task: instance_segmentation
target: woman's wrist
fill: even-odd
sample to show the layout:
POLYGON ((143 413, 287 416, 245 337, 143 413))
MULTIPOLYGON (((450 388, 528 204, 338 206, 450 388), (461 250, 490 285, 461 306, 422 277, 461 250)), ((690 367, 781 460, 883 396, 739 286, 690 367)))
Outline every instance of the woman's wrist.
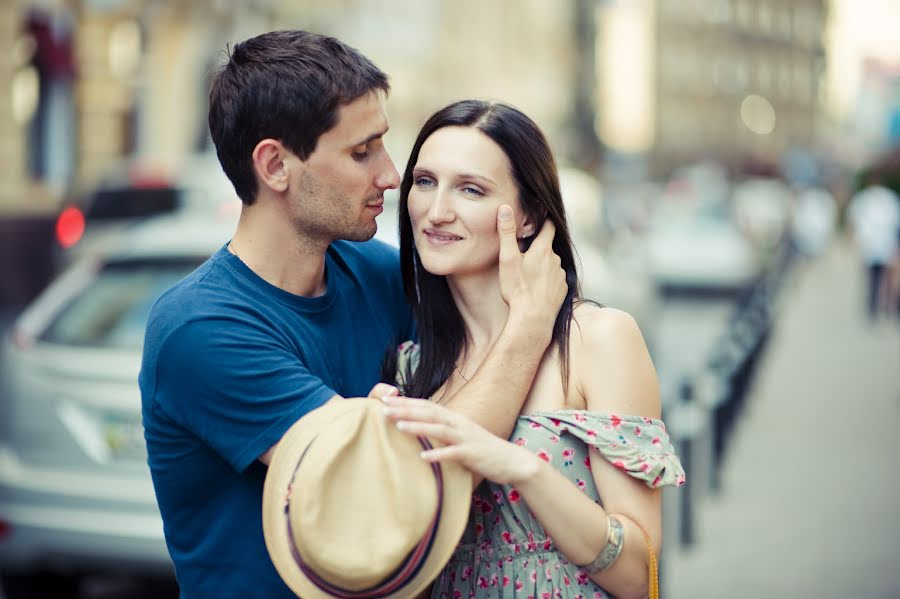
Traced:
POLYGON ((537 484, 540 478, 542 468, 547 464, 535 454, 523 448, 517 447, 522 457, 518 462, 518 467, 516 473, 509 479, 509 484, 515 487, 520 492, 526 492, 530 485, 537 484))

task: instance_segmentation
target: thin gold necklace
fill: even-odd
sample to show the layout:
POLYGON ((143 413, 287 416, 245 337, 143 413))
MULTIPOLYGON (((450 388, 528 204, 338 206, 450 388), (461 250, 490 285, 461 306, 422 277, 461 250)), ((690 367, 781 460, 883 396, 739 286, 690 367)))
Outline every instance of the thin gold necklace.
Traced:
POLYGON ((463 373, 458 364, 455 364, 455 368, 458 373, 463 380, 467 383, 469 382, 469 378, 466 377, 463 373))

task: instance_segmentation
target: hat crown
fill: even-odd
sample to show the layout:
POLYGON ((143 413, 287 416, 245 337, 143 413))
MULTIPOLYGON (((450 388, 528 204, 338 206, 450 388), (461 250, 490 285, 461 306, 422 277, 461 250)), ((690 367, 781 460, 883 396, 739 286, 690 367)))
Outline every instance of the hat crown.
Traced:
POLYGON ((433 524, 438 506, 437 484, 432 467, 420 458, 421 445, 417 439, 401 432, 385 417, 381 403, 371 400, 362 404, 361 408, 339 414, 320 430, 305 452, 294 475, 288 510, 294 544, 303 561, 326 582, 349 591, 359 591, 376 586, 397 570, 433 524))

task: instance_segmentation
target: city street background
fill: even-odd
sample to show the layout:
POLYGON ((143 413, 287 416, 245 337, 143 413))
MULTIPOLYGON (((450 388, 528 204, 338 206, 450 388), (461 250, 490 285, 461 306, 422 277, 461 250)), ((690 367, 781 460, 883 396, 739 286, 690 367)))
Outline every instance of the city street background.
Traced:
MULTIPOLYGON (((426 116, 449 102, 468 97, 497 99, 521 108, 541 126, 554 150, 587 298, 633 313, 643 331, 660 378, 664 419, 689 476, 686 487, 665 490, 661 590, 668 599, 779 597, 900 597, 900 486, 892 478, 900 450, 900 249, 887 259, 877 315, 869 312, 869 265, 865 234, 889 220, 889 210, 863 226, 854 206, 866 187, 900 202, 900 1, 891 0, 388 0, 7 0, 0 5, 0 38, 9 49, 0 62, 0 599, 47 596, 104 599, 177 596, 147 471, 136 379, 146 312, 157 294, 230 239, 241 205, 218 165, 206 126, 208 81, 232 44, 267 30, 296 27, 336 36, 365 53, 392 78, 386 146, 400 170, 426 116)), ((397 195, 388 193, 377 236, 390 244, 397 241, 397 195)))
MULTIPOLYGON (((900 595, 900 577, 896 557, 900 551, 900 487, 893 479, 893 461, 900 453, 900 367, 900 330, 871 323, 863 316, 865 279, 855 267, 854 249, 843 240, 815 263, 797 265, 786 287, 776 327, 724 463, 721 491, 703 497, 698 507, 696 544, 669 553, 665 556, 664 596, 675 599, 778 597, 840 597, 891 598, 900 595)), ((677 532, 667 527, 667 536, 677 532)))

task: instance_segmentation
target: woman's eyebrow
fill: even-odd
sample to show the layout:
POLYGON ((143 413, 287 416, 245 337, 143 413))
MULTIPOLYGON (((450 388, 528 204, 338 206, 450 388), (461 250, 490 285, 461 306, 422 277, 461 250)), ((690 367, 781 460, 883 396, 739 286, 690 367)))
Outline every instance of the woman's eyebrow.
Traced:
MULTIPOLYGON (((468 173, 464 172, 462 173, 457 173, 453 174, 454 180, 478 180, 493 186, 497 186, 493 180, 486 176, 473 173, 468 173)), ((413 168, 413 175, 416 176, 423 176, 421 175, 435 177, 434 173, 426 167, 417 166, 413 168)))
POLYGON ((483 181, 491 185, 497 185, 494 181, 489 178, 485 176, 472 173, 461 173, 456 175, 456 179, 475 179, 483 181))

